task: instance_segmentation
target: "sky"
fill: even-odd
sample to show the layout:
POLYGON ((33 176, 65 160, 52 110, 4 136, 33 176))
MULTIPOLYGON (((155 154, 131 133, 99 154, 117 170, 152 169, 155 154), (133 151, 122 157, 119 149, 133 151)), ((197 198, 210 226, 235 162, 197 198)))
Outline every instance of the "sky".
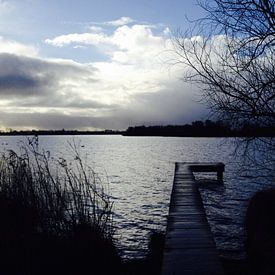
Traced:
POLYGON ((198 87, 183 82, 182 77, 185 67, 173 65, 174 55, 171 38, 177 30, 186 30, 189 25, 188 19, 193 20, 203 16, 201 8, 197 6, 196 0, 77 0, 0 0, 0 130, 15 129, 74 129, 83 130, 106 129, 125 129, 130 126, 146 125, 184 124, 196 120, 205 120, 207 115, 207 110, 199 101, 201 96, 198 87))

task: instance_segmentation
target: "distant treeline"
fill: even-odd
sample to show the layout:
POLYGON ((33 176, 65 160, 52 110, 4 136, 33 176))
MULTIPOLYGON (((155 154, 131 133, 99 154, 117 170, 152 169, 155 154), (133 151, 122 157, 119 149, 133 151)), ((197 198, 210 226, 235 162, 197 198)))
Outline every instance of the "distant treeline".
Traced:
POLYGON ((85 131, 71 130, 67 130, 61 129, 63 130, 19 130, 21 131, 14 130, 10 130, 7 132, 1 132, 0 130, 0 135, 10 136, 33 135, 120 135, 123 133, 120 131, 109 130, 97 131, 85 131))
POLYGON ((220 121, 214 122, 210 120, 206 120, 205 122, 201 121, 196 121, 191 124, 179 125, 157 126, 141 126, 129 127, 122 135, 129 136, 168 136, 191 137, 274 137, 275 131, 275 127, 262 127, 253 125, 245 124, 242 128, 234 129, 227 123, 220 121))
POLYGON ((275 137, 275 127, 265 127, 246 124, 241 128, 236 129, 230 126, 229 124, 222 121, 215 121, 207 120, 205 121, 195 121, 190 124, 180 125, 154 126, 138 126, 130 127, 125 131, 113 130, 91 131, 69 130, 61 129, 63 130, 14 130, 10 129, 7 131, 0 131, 0 135, 6 136, 41 135, 113 135, 136 136, 167 136, 190 137, 275 137))

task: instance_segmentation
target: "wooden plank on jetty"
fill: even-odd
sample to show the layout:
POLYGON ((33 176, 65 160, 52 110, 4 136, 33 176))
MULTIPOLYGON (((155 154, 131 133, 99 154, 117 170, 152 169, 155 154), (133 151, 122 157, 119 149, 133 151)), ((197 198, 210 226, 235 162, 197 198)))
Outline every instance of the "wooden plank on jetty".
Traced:
POLYGON ((200 194, 195 182, 193 172, 217 172, 218 181, 222 183, 222 176, 224 169, 224 163, 176 163, 174 179, 170 203, 163 257, 162 270, 162 275, 212 275, 220 275, 224 274, 221 262, 220 262, 216 247, 206 216, 200 194))

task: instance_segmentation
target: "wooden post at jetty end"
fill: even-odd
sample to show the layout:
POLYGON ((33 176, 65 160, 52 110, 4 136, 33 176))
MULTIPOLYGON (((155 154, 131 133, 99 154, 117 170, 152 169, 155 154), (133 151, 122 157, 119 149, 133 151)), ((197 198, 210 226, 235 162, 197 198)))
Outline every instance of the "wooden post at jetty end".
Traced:
POLYGON ((184 165, 188 165, 192 173, 193 172, 217 172, 217 179, 218 183, 223 183, 223 174, 225 165, 224 164, 220 162, 216 163, 199 163, 193 162, 195 163, 187 163, 184 165))

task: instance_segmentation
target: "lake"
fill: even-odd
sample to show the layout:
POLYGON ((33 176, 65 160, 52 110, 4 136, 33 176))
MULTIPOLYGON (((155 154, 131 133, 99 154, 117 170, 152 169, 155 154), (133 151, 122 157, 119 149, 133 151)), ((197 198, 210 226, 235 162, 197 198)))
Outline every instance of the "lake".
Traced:
MULTIPOLYGON (((268 188, 268 183, 263 179, 253 178, 237 173, 242 164, 239 159, 233 154, 235 147, 234 143, 235 139, 207 138, 157 137, 92 136, 40 136, 39 141, 40 146, 56 156, 69 157, 68 142, 74 140, 81 145, 80 149, 83 156, 87 157, 88 162, 101 177, 109 182, 109 192, 114 203, 114 223, 116 227, 116 241, 121 254, 124 258, 143 257, 146 253, 149 233, 155 230, 165 230, 174 171, 174 162, 221 162, 225 163, 224 185, 217 185, 209 180, 209 175, 198 175, 198 182, 210 225, 215 238, 220 255, 231 258, 240 259, 244 257, 244 231, 243 224, 248 198, 257 190, 268 188)), ((2 137, 0 139, 0 149, 16 149, 18 142, 27 138, 21 137, 2 137)))

